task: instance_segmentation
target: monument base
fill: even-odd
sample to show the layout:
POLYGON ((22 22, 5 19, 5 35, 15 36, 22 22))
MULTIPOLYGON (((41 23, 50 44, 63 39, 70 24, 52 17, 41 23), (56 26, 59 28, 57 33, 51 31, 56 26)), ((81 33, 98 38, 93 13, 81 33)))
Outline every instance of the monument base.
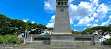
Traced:
POLYGON ((55 33, 51 35, 51 40, 74 40, 73 34, 71 33, 55 33))

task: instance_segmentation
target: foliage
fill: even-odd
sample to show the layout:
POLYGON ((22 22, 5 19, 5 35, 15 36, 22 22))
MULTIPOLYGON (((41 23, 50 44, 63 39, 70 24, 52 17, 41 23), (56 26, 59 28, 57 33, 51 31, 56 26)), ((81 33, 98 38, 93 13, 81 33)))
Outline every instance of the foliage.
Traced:
POLYGON ((9 22, 11 22, 11 19, 6 17, 7 16, 5 16, 1 14, 0 15, 0 33, 4 33, 5 31, 5 33, 10 32, 10 30, 9 26, 10 26, 9 22))
POLYGON ((0 35, 0 43, 3 44, 3 43, 8 44, 12 44, 10 43, 14 44, 18 44, 20 41, 17 37, 17 36, 9 34, 7 35, 3 35, 5 36, 0 35))
POLYGON ((107 26, 95 26, 97 27, 88 28, 81 32, 85 34, 87 33, 92 34, 94 32, 96 31, 94 30, 102 30, 104 32, 108 32, 106 31, 111 32, 111 27, 107 26))
POLYGON ((106 45, 111 45, 111 38, 109 39, 107 39, 107 40, 102 43, 106 45))
POLYGON ((40 24, 37 25, 36 23, 32 23, 28 21, 27 22, 23 22, 22 20, 15 19, 11 19, 7 17, 4 15, 0 14, 0 34, 2 35, 9 34, 13 34, 18 33, 16 34, 24 33, 26 29, 29 30, 30 30, 30 29, 35 27, 36 28, 37 27, 42 29, 46 29, 48 28, 44 25, 40 24))
POLYGON ((39 24, 38 23, 37 27, 44 30, 44 29, 48 29, 47 28, 45 25, 39 24))
POLYGON ((49 30, 53 30, 55 28, 46 28, 49 30))
POLYGON ((28 21, 27 20, 25 27, 28 31, 29 30, 32 28, 37 27, 37 24, 36 23, 32 23, 28 21))
POLYGON ((2 44, 4 40, 3 36, 1 34, 0 36, 0 44, 2 44))
POLYGON ((76 31, 72 31, 73 34, 81 34, 83 32, 76 31))

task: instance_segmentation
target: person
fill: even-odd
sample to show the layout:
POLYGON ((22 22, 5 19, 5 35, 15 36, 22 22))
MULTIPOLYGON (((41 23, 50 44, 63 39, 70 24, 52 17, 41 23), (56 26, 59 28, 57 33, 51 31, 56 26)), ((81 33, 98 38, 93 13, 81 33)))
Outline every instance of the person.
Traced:
POLYGON ((23 32, 22 35, 23 39, 25 36, 23 32))

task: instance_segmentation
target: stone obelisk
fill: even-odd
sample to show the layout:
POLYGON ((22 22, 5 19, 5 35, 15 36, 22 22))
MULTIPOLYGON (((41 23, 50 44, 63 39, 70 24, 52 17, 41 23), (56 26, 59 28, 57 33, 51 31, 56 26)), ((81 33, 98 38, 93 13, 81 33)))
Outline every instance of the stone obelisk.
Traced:
POLYGON ((68 0, 56 0, 56 12, 55 19, 54 28, 53 32, 54 30, 53 34, 73 34, 71 33, 70 22, 69 15, 68 4, 68 0))

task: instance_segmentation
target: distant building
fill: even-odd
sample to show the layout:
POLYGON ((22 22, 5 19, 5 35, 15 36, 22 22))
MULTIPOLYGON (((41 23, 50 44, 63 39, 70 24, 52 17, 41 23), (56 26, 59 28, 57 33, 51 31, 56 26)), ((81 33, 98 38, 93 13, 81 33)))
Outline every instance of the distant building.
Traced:
POLYGON ((111 31, 109 34, 111 38, 111 31))
POLYGON ((45 32, 40 35, 50 35, 54 32, 51 30, 46 29, 42 32, 45 32))
POLYGON ((35 29, 31 29, 28 33, 29 34, 39 34, 43 33, 41 29, 39 28, 33 28, 35 29))
POLYGON ((92 34, 94 35, 98 35, 99 34, 98 31, 96 31, 92 34))

